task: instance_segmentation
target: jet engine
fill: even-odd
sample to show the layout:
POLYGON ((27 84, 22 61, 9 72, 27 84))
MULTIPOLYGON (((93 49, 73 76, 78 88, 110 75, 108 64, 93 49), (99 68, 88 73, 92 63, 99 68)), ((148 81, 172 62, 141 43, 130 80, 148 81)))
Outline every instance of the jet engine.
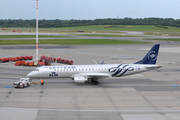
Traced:
POLYGON ((77 83, 85 83, 88 79, 85 77, 81 76, 79 77, 74 77, 74 82, 77 83))

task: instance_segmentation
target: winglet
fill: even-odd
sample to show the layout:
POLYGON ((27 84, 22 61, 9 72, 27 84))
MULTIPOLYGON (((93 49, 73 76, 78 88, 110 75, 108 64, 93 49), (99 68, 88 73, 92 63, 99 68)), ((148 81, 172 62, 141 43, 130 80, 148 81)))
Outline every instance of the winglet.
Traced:
POLYGON ((103 60, 101 64, 104 64, 104 62, 103 60))
POLYGON ((156 62, 158 55, 160 44, 155 44, 146 55, 143 59, 133 64, 156 64, 156 62))

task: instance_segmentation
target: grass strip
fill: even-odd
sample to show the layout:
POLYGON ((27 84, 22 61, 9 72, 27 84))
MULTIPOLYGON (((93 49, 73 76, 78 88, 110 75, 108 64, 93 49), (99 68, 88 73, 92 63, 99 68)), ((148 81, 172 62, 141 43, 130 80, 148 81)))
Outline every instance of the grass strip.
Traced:
POLYGON ((142 36, 128 35, 114 35, 100 34, 74 34, 72 35, 81 36, 90 36, 103 37, 148 37, 146 36, 142 36))
POLYGON ((74 29, 79 30, 95 30, 93 31, 100 30, 116 31, 145 31, 160 32, 180 32, 180 28, 178 27, 167 26, 168 28, 169 29, 160 28, 153 25, 120 25, 117 27, 112 27, 106 28, 104 27, 108 25, 89 25, 87 26, 80 26, 68 27, 52 28, 47 28, 50 29, 71 29, 76 30, 74 29))
POLYGON ((165 32, 167 33, 157 32, 146 32, 143 34, 147 35, 151 35, 164 36, 180 36, 180 33, 176 32, 171 33, 165 32))
MULTIPOLYGON (((43 40, 39 40, 39 44, 50 44, 65 45, 103 45, 118 44, 147 44, 151 42, 144 42, 136 41, 120 40, 116 40, 100 39, 55 39, 57 40, 51 39, 45 40, 41 39, 43 40)), ((0 45, 14 45, 29 44, 36 44, 36 41, 34 40, 0 40, 0 45)))
MULTIPOLYGON (((87 26, 81 26, 67 27, 51 28, 39 28, 39 33, 40 31, 47 32, 63 32, 63 31, 65 32, 69 31, 76 32, 79 30, 88 31, 105 32, 109 32, 107 31, 111 32, 112 30, 112 32, 127 31, 143 31, 160 32, 180 32, 180 28, 179 27, 165 26, 169 28, 167 29, 157 27, 154 25, 118 25, 118 27, 110 27, 106 28, 107 25, 89 25, 87 26), (98 31, 101 30, 103 31, 98 31)), ((27 28, 8 28, 6 29, 11 31, 14 30, 19 30, 23 31, 21 30, 27 31, 27 28)), ((34 32, 35 30, 35 28, 30 28, 29 30, 34 32)))
MULTIPOLYGON (((0 35, 0 38, 36 38, 36 35, 0 35)), ((42 38, 55 38, 66 37, 70 37, 68 36, 54 36, 50 35, 52 36, 44 35, 40 35, 37 37, 42 38)))
POLYGON ((168 39, 164 38, 166 39, 161 38, 158 38, 154 39, 142 39, 145 40, 154 40, 167 41, 180 41, 180 38, 170 38, 168 39))

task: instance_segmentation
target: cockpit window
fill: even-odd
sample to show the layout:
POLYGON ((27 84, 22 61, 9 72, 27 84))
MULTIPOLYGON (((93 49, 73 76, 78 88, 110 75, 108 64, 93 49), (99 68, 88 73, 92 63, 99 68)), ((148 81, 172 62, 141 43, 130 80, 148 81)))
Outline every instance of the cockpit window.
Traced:
POLYGON ((39 71, 39 69, 35 69, 35 71, 39 71))

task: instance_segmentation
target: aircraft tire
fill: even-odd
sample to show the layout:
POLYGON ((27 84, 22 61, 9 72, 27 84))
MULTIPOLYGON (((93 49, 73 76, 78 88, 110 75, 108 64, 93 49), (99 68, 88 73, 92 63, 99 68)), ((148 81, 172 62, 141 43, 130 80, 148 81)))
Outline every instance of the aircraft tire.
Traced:
POLYGON ((100 83, 97 81, 93 81, 94 85, 98 85, 100 83))

